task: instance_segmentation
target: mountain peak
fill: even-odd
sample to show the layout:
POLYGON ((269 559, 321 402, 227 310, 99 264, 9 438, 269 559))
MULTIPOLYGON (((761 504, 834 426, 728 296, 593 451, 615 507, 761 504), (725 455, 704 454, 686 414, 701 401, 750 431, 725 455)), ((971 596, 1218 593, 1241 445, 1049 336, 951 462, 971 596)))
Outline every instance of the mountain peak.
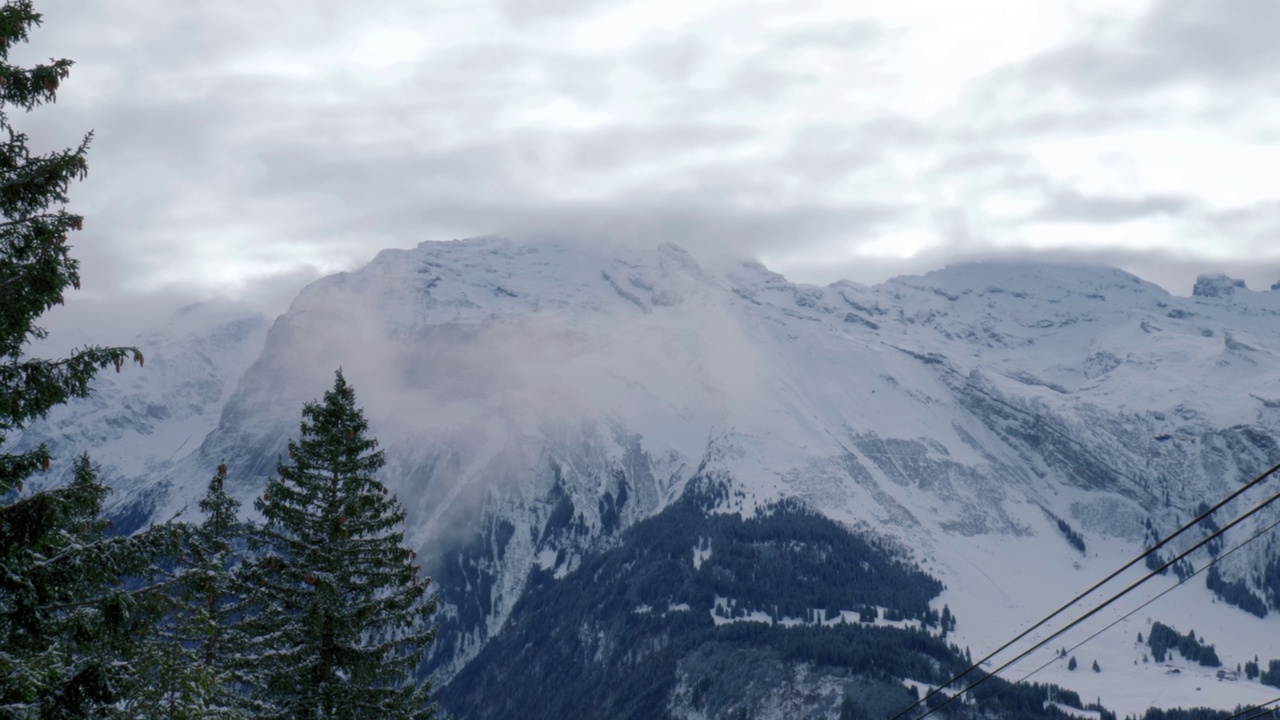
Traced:
POLYGON ((1245 281, 1241 279, 1232 278, 1222 273, 1201 274, 1196 280, 1193 291, 1193 297, 1229 297, 1234 294, 1237 289, 1247 289, 1245 281))
POLYGON ((1111 266, 1080 263, 1047 263, 1024 260, 977 260, 950 264, 941 269, 928 272, 922 276, 898 276, 889 282, 909 282, 914 278, 922 278, 955 291, 969 290, 982 291, 992 287, 1011 292, 1020 290, 1039 295, 1054 289, 1078 292, 1085 291, 1089 292, 1102 288, 1115 290, 1126 289, 1137 291, 1152 290, 1158 287, 1128 272, 1111 266))

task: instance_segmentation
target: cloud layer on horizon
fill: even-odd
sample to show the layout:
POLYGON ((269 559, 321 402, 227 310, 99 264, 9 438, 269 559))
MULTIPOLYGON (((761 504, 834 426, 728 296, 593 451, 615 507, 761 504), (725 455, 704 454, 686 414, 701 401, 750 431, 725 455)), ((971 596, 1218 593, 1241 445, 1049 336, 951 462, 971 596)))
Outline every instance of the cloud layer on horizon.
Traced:
POLYGON ((1220 269, 1243 275, 1255 289, 1280 277, 1280 204, 1270 194, 1280 162, 1280 47, 1266 36, 1280 12, 1269 0, 1155 0, 1119 16, 1102 0, 982 0, 960 6, 920 0, 792 3, 714 0, 696 4, 626 0, 388 0, 371 9, 331 0, 230 0, 220 3, 78 1, 45 3, 45 22, 15 60, 68 56, 78 62, 56 105, 15 120, 43 148, 66 146, 95 128, 90 179, 73 190, 73 209, 86 215, 86 230, 74 240, 95 298, 113 298, 158 292, 239 295, 360 264, 384 247, 483 234, 653 243, 672 240, 697 254, 751 255, 798 281, 825 282, 841 277, 870 282, 960 259, 1027 254, 1111 262, 1183 293, 1196 273, 1220 269))

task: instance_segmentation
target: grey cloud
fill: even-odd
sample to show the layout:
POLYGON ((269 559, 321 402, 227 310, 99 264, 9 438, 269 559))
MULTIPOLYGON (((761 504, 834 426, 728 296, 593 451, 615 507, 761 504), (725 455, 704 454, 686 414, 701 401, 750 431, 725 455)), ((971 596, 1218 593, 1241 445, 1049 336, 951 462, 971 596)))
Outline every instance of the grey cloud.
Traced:
POLYGON ((964 125, 955 135, 956 139, 965 142, 999 141, 1004 142, 1021 138, 1060 136, 1098 135, 1153 120, 1158 114, 1168 114, 1165 110, 1128 104, 1120 104, 1113 106, 1091 106, 1054 110, 1024 109, 1006 115, 977 122, 961 120, 964 125))
POLYGON ((499 4, 501 11, 508 21, 517 25, 548 21, 557 21, 584 15, 600 10, 601 6, 609 4, 598 0, 502 0, 499 4))
MULTIPOLYGON (((950 255, 921 255, 921 268, 986 248, 974 228, 992 229, 966 202, 996 195, 1045 200, 1038 218, 1107 223, 1158 215, 1203 220, 1202 205, 1190 196, 1089 197, 1054 185, 1056 166, 1040 167, 1033 141, 1050 136, 1098 135, 1150 121, 1166 110, 1117 95, 1124 86, 1140 89, 1213 76, 1233 87, 1267 78, 1276 50, 1240 39, 1262 31, 1234 22, 1247 7, 1260 27, 1276 12, 1238 0, 1203 6, 1164 0, 1133 30, 1129 49, 1086 43, 1050 53, 1023 68, 1021 96, 1006 97, 1008 74, 989 98, 932 116, 846 114, 847 122, 820 124, 795 117, 801 100, 819 107, 834 74, 852 94, 892 59, 894 30, 869 22, 787 25, 742 34, 753 53, 724 52, 716 35, 684 30, 634 49, 591 53, 555 46, 553 32, 611 5, 580 0, 534 0, 479 3, 480 11, 501 11, 513 28, 455 45, 427 46, 385 77, 366 78, 340 68, 309 73, 288 63, 322 55, 326 40, 364 22, 434 23, 439 13, 466 12, 407 0, 388 0, 372 9, 335 0, 271 0, 213 3, 79 1, 50 4, 48 24, 39 31, 39 56, 69 54, 79 62, 62 103, 23 126, 48 147, 68 146, 90 127, 98 130, 88 182, 74 188, 72 208, 87 215, 86 230, 74 239, 92 289, 118 292, 173 265, 270 255, 305 275, 318 255, 355 264, 385 247, 480 234, 647 242, 675 240, 697 253, 856 256, 861 243, 902 234, 948 244, 950 255), (529 116, 542 106, 566 102, 589 112, 589 130, 529 116), (887 179, 851 200, 818 200, 833 183, 849 177, 887 179), (1082 96, 1063 106, 1041 88, 1062 83, 1082 88, 1082 96), (287 70, 241 65, 271 50, 287 70), (1227 53, 1224 60, 1198 46, 1180 51, 1195 38, 1227 53)), ((1210 217, 1215 228, 1263 243, 1277 228, 1274 212, 1259 206, 1210 217)), ((747 5, 716 27, 728 35, 752 27, 773 4, 747 5)), ((854 272, 915 266, 861 259, 842 268, 854 272)))
MULTIPOLYGON (((60 118, 71 127, 89 120, 99 131, 83 205, 97 242, 86 258, 124 289, 130 280, 191 259, 191 243, 219 241, 231 253, 268 244, 285 254, 294 246, 357 257, 383 246, 416 242, 439 233, 522 232, 516 217, 529 224, 524 234, 585 234, 592 227, 607 235, 634 235, 637 227, 693 239, 693 227, 758 248, 768 243, 755 237, 856 234, 869 223, 889 223, 894 212, 872 205, 841 209, 776 202, 783 178, 768 158, 746 161, 725 158, 723 151, 754 136, 749 126, 698 120, 709 111, 768 105, 802 86, 804 74, 785 66, 787 56, 813 47, 840 52, 873 42, 878 31, 869 24, 809 27, 784 33, 781 49, 748 57, 723 88, 691 89, 682 86, 705 59, 705 43, 693 36, 675 37, 618 58, 575 55, 540 44, 500 40, 426 51, 400 85, 375 89, 344 74, 323 79, 324 88, 304 80, 253 74, 193 73, 186 88, 148 86, 167 59, 181 59, 171 70, 258 46, 267 34, 261 23, 243 23, 248 4, 228 3, 206 11, 161 4, 151 7, 153 24, 140 23, 132 37, 99 42, 83 63, 112 68, 121 92, 60 118), (590 106, 615 92, 609 73, 626 62, 646 68, 652 77, 673 84, 667 121, 611 124, 578 132, 523 129, 494 132, 495 120, 516 104, 565 96, 590 106), (624 196, 587 203, 558 201, 557 197, 623 177, 649 165, 679 167, 679 173, 657 171, 624 196), (181 29, 200 17, 206 21, 194 36, 181 29), (178 48, 163 37, 182 37, 191 46, 178 48), (703 153, 709 158, 690 169, 687 162, 703 153), (325 95, 348 98, 341 105, 320 99, 325 95), (127 50, 133 43, 148 49, 146 55, 127 50), (455 136, 444 144, 434 140, 443 133, 455 136), (796 226, 784 233, 783 217, 796 226)), ((858 128, 843 164, 858 163, 859 142, 915 142, 921 129, 899 119, 885 119, 858 128)), ((575 0, 505 3, 507 14, 521 22, 564 19, 595 10, 575 0)), ((340 3, 316 2, 314 18, 284 27, 287 44, 304 29, 334 28, 352 18, 340 3)), ((817 153, 795 168, 806 178, 817 178, 817 153)), ((284 5, 268 1, 262 17, 278 17, 284 5)), ((83 30, 81 22, 64 16, 57 24, 83 30)), ((105 3, 90 7, 109 25, 105 3)))
MULTIPOLYGON (((647 46, 632 57, 634 65, 659 79, 679 86, 668 104, 668 110, 678 116, 690 118, 734 112, 756 114, 767 112, 816 87, 833 71, 841 71, 851 85, 873 72, 874 65, 865 59, 893 34, 874 22, 851 22, 788 27, 769 33, 768 41, 735 62, 720 85, 692 86, 688 82, 695 72, 704 66, 710 53, 704 40, 686 36, 647 46), (821 53, 815 62, 814 53, 821 53)), ((740 17, 727 17, 717 31, 732 33, 735 25, 747 22, 740 17)))
MULTIPOLYGON (((247 189, 260 198, 330 198, 327 208, 340 215, 351 215, 354 209, 363 209, 363 214, 380 214, 379 208, 399 204, 470 202, 492 199, 514 204, 552 197, 557 190, 572 190, 585 180, 605 181, 611 172, 632 167, 652 154, 654 160, 671 161, 666 155, 694 151, 699 145, 733 142, 736 129, 694 125, 662 128, 608 128, 578 135, 552 131, 527 130, 507 133, 503 138, 449 146, 423 147, 408 154, 395 142, 326 152, 312 139, 302 138, 263 150, 261 168, 247 189)), ((335 218, 321 217, 319 224, 332 223, 335 218)))
POLYGON ((971 247, 981 242, 974 234, 970 215, 965 209, 955 206, 936 208, 930 214, 931 222, 941 238, 945 239, 950 246, 957 247, 971 247))
POLYGON ((791 234, 798 239, 829 224, 854 226, 892 221, 898 211, 874 204, 847 208, 778 207, 779 184, 787 181, 768 160, 729 160, 719 150, 753 138, 753 131, 742 126, 707 123, 673 123, 664 125, 613 126, 582 133, 523 130, 484 142, 403 153, 396 143, 360 148, 320 148, 303 137, 264 152, 259 174, 245 189, 262 202, 289 202, 291 198, 323 197, 331 200, 311 212, 303 231, 310 237, 339 237, 355 231, 367 237, 403 236, 417 232, 414 242, 424 239, 423 221, 466 234, 522 234, 520 222, 529 222, 529 234, 555 234, 557 226, 572 234, 587 234, 592 227, 606 234, 633 234, 641 226, 664 234, 681 225, 680 236, 692 242, 695 228, 704 228, 717 237, 748 235, 784 216, 797 223, 791 234), (627 185, 629 174, 649 164, 656 170, 643 184, 597 201, 567 201, 581 189, 613 180, 627 185), (751 210, 755 205, 778 208, 765 213, 751 210), (662 168, 674 164, 680 171, 664 173, 662 168), (694 163, 704 149, 710 158, 694 163))
POLYGON ((866 284, 876 284, 899 275, 920 275, 947 265, 968 262, 1027 262, 1051 264, 1092 265, 1116 267, 1162 287, 1174 295, 1190 296, 1197 276, 1217 272, 1245 280, 1249 289, 1266 292, 1273 282, 1280 279, 1280 261, 1224 262, 1210 259, 1200 255, 1169 250, 1138 251, 1116 250, 1074 250, 1064 249, 1031 251, 996 248, 985 242, 974 242, 968 245, 944 247, 904 259, 858 257, 839 263, 829 263, 819 266, 796 264, 788 269, 794 274, 802 274, 824 284, 846 279, 866 284))
MULTIPOLYGON (((71 238, 83 268, 86 286, 101 292, 137 293, 137 280, 191 260, 193 248, 246 230, 267 234, 290 225, 292 219, 275 216, 254 197, 241 194, 241 181, 261 160, 261 148, 315 102, 299 95, 299 84, 265 75, 231 72, 217 66, 270 35, 283 45, 302 36, 326 37, 327 24, 345 22, 345 4, 316 0, 310 12, 288 16, 289 2, 223 3, 208 7, 143 0, 126 6, 103 3, 48 4, 44 25, 33 34, 33 45, 23 50, 40 55, 70 55, 77 63, 62 89, 59 103, 34 115, 13 118, 18 126, 30 130, 34 145, 60 148, 74 143, 82 132, 95 130, 88 180, 73 187, 71 209, 86 216, 85 231, 71 238)), ((226 253, 234 255, 238 250, 229 243, 226 253)))
POLYGON ((964 175, 976 171, 984 171, 993 169, 1005 171, 1023 170, 1033 165, 1032 160, 1025 155, 990 147, 979 147, 972 149, 963 149, 945 154, 937 165, 935 173, 964 175))
POLYGON ((1133 197, 1104 195, 1085 195, 1073 190, 1057 190, 1051 194, 1043 208, 1033 218, 1038 220, 1101 223, 1120 223, 1155 215, 1176 215, 1189 211, 1195 203, 1191 198, 1169 195, 1154 195, 1133 197))
POLYGON ((1197 253, 1172 250, 1134 251, 1117 250, 1105 251, 1081 251, 1060 250, 1024 255, 1039 262, 1080 262, 1114 266, 1161 286, 1174 295, 1190 296, 1196 279, 1203 274, 1220 273, 1245 280, 1249 288, 1256 291, 1267 291, 1273 282, 1280 279, 1280 261, 1259 259, 1251 261, 1224 261, 1212 259, 1197 253))
MULTIPOLYGON (((141 334, 152 331, 169 321, 184 308, 197 304, 218 309, 226 315, 246 315, 259 314, 270 320, 286 310, 304 286, 320 278, 322 273, 314 267, 304 267, 262 279, 233 298, 203 288, 181 287, 143 293, 102 293, 88 284, 83 291, 72 291, 67 295, 65 305, 55 307, 41 318, 41 322, 49 331, 49 338, 30 347, 30 354, 47 357, 64 356, 75 348, 90 344, 113 346, 136 344, 141 334)), ((139 347, 145 354, 149 350, 144 340, 139 347)))
POLYGON ((530 43, 506 40, 459 45, 436 49, 425 49, 405 83, 383 93, 419 104, 426 104, 466 115, 469 110, 494 110, 550 94, 561 93, 590 104, 604 99, 615 91, 610 75, 623 60, 560 50, 530 43))
POLYGON ((826 47, 839 50, 863 48, 879 42, 886 38, 890 33, 879 23, 868 20, 842 23, 825 23, 788 29, 780 34, 779 45, 786 48, 826 47))
POLYGON ((1025 65, 1025 74, 1030 84, 1036 85, 1047 82, 1061 82, 1084 94, 1112 95, 1151 89, 1171 77, 1168 66, 1163 73, 1157 60, 1133 50, 1115 51, 1100 47, 1090 42, 1082 42, 1038 57, 1025 65))
POLYGON ((779 62, 777 57, 761 55, 743 62, 736 68, 715 99, 716 104, 732 103, 740 108, 747 106, 758 108, 762 106, 773 106, 787 96, 812 83, 813 79, 807 72, 792 69, 779 62))
POLYGON ((1228 226, 1244 229, 1272 229, 1280 227, 1280 201, 1267 201, 1257 204, 1218 212, 1214 214, 1214 219, 1228 226))
MULTIPOLYGON (((872 203, 835 207, 797 203, 781 207, 757 201, 777 197, 777 183, 783 180, 766 167, 719 162, 692 168, 671 177, 664 191, 662 179, 632 193, 589 202, 559 199, 539 190, 538 182, 555 172, 539 166, 546 161, 545 137, 528 136, 503 144, 478 145, 401 158, 383 157, 371 162, 357 156, 317 156, 303 147, 275 150, 270 161, 271 174, 255 183, 265 193, 287 185, 294 192, 333 198, 302 230, 314 242, 348 242, 353 236, 414 242, 437 237, 439 233, 476 234, 493 233, 515 236, 602 238, 635 242, 670 240, 704 248, 720 244, 751 254, 776 243, 801 242, 810 237, 824 238, 857 235, 905 217, 907 208, 872 203)), ((588 177, 593 168, 589 164, 575 169, 588 177)), ((644 141, 666 142, 671 139, 655 136, 644 141)))
POLYGON ((518 86, 520 72, 536 61, 536 51, 528 45, 508 41, 498 42, 481 42, 444 48, 426 53, 411 75, 405 89, 418 92, 430 97, 438 97, 437 93, 443 93, 441 100, 447 102, 468 91, 484 94, 515 90, 518 86))
POLYGON ((1211 2, 1199 2, 1195 0, 1161 0, 1139 28, 1137 38, 1151 55, 1167 59, 1180 58, 1168 64, 1171 72, 1208 79, 1236 81, 1276 75, 1280 70, 1280 43, 1276 42, 1276 28, 1280 26, 1280 6, 1269 0, 1215 0, 1211 2))
POLYGON ((547 70, 550 90, 557 94, 572 98, 578 104, 587 107, 596 107, 601 106, 621 91, 614 80, 613 74, 620 61, 613 59, 579 57, 557 54, 544 59, 543 65, 547 70))
POLYGON ((678 163, 705 150, 722 150, 758 136, 759 130, 748 125, 721 123, 679 122, 650 125, 621 125, 588 131, 565 138, 571 148, 572 163, 585 170, 618 170, 655 163, 678 163))
POLYGON ((1020 222, 1072 222, 1092 224, 1115 224, 1157 216, 1185 216, 1198 217, 1204 210, 1204 203, 1193 196, 1169 194, 1141 194, 1129 195, 1084 193, 1055 181, 1031 156, 979 145, 976 149, 963 150, 944 157, 936 167, 935 174, 949 182, 962 181, 970 188, 984 188, 1005 195, 1027 193, 1041 200, 1040 207, 1020 222))
POLYGON ((1208 217, 1209 223, 1221 233, 1235 240, 1243 240, 1259 254, 1273 255, 1280 251, 1280 201, 1267 201, 1257 204, 1214 212, 1208 217))
POLYGON ((857 170, 877 163, 881 157, 881 150, 875 145, 863 141, 852 128, 835 125, 817 125, 800 128, 794 135, 791 144, 786 153, 785 166, 790 172, 812 179, 831 181, 857 170))
POLYGON ((667 241, 675 242, 697 255, 749 257, 783 245, 797 247, 867 238, 906 216, 911 211, 908 207, 879 204, 829 206, 814 205, 779 208, 747 208, 710 202, 698 197, 654 198, 624 205, 606 205, 568 204, 519 210, 503 209, 499 221, 501 233, 515 237, 580 239, 588 241, 651 244, 667 241))
POLYGON ((930 179, 942 187, 953 188, 962 196, 978 198, 995 197, 1027 197, 1040 201, 1060 191, 1041 165, 1032 155, 1001 149, 1006 145, 962 145, 948 146, 941 151, 941 157, 930 173, 930 179))
POLYGON ((858 123, 842 124, 825 123, 802 126, 794 132, 789 146, 780 162, 780 168, 806 180, 828 182, 861 170, 879 166, 887 154, 899 148, 916 148, 932 144, 938 136, 935 131, 912 119, 896 116, 882 116, 858 123))
MULTIPOLYGON (((346 208, 365 208, 364 215, 381 215, 377 209, 400 197, 414 204, 428 197, 436 202, 504 198, 511 204, 539 201, 553 202, 555 195, 612 183, 638 198, 673 192, 689 192, 722 201, 775 203, 793 177, 808 182, 823 182, 872 163, 882 149, 896 143, 913 144, 928 136, 918 125, 896 118, 885 118, 851 126, 820 125, 801 128, 784 157, 732 158, 725 151, 757 137, 759 130, 752 126, 710 122, 679 122, 607 125, 598 129, 575 132, 524 129, 480 142, 435 148, 421 145, 409 153, 395 140, 358 147, 334 148, 304 133, 281 141, 263 152, 259 172, 246 189, 259 198, 288 195, 329 197, 340 203, 327 208, 346 214, 346 208), (633 186, 630 177, 643 172, 643 184, 633 186)), ((337 218, 311 214, 318 225, 332 225, 337 218)))
POLYGON ((1246 85, 1260 82, 1274 89, 1280 78, 1280 43, 1276 42, 1275 28, 1280 27, 1280 5, 1270 0, 1159 0, 1122 43, 1080 42, 1037 57, 1024 67, 1031 81, 1061 81, 1081 94, 1103 96, 1139 93, 1182 82, 1211 84, 1246 85))
POLYGON ((889 144, 907 146, 916 146, 927 145, 937 140, 940 134, 936 128, 932 128, 915 119, 901 116, 885 115, 865 121, 857 128, 858 135, 867 142, 878 145, 889 144))
POLYGON ((210 191, 225 182, 217 144, 202 134, 217 126, 218 108, 142 102, 127 108, 124 104, 97 108, 91 114, 74 107, 58 107, 32 126, 33 117, 13 118, 18 128, 31 128, 34 143, 51 147, 72 146, 80 134, 93 128, 95 136, 88 155, 89 171, 87 178, 70 189, 71 210, 85 216, 85 229, 70 238, 82 263, 86 286, 105 291, 136 291, 132 281, 169 261, 168 248, 181 255, 182 226, 198 219, 189 212, 193 203, 207 202, 210 191))
POLYGON ((414 7, 410 3, 398 2, 383 4, 373 10, 340 0, 310 0, 302 7, 293 0, 226 0, 216 3, 177 3, 160 0, 132 0, 126 3, 84 1, 67 3, 49 2, 37 6, 46 21, 33 37, 46 52, 24 49, 38 59, 53 55, 71 54, 76 62, 129 70, 126 81, 153 79, 188 70, 184 77, 191 86, 199 83, 220 62, 242 58, 249 51, 321 46, 338 35, 341 30, 384 17, 391 11, 414 7))
POLYGON ((697 38, 685 35, 645 44, 628 55, 627 63, 636 69, 665 84, 684 85, 705 62, 709 52, 704 41, 697 38))

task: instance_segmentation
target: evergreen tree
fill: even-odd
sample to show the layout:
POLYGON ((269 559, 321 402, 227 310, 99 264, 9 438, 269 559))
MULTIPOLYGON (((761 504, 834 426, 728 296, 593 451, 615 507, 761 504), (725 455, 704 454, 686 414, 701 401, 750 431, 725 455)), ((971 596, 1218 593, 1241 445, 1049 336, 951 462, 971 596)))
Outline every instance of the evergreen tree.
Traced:
POLYGON ((164 606, 163 587, 155 561, 172 552, 179 540, 180 529, 169 524, 129 537, 109 535, 110 521, 102 517, 102 501, 109 490, 99 482, 86 456, 78 459, 71 485, 17 498, 0 509, 0 717, 43 718, 111 717, 140 691, 141 669, 152 663, 155 646, 147 641, 164 606))
POLYGON ((428 700, 429 684, 417 680, 416 671, 435 630, 429 624, 436 605, 413 562, 415 554, 402 546, 405 512, 375 476, 385 460, 374 439, 367 437, 367 423, 339 369, 333 389, 325 393, 322 402, 304 405, 299 440, 288 443, 289 462, 279 462, 278 474, 255 504, 264 517, 261 556, 254 564, 257 586, 254 600, 261 613, 259 635, 266 639, 264 697, 276 705, 276 716, 291 718, 431 718, 435 712, 428 700))
MULTIPOLYGON (((196 666, 202 668, 202 674, 224 689, 243 691, 247 678, 255 677, 256 668, 246 663, 242 650, 250 645, 245 630, 247 609, 243 600, 245 590, 240 575, 241 558, 239 554, 252 531, 251 527, 238 518, 239 503, 225 491, 226 465, 220 464, 199 504, 205 519, 195 531, 189 547, 189 569, 183 574, 185 597, 192 612, 189 626, 196 644, 196 666)), ((210 703, 211 708, 241 705, 230 700, 235 696, 222 696, 219 702, 210 703)), ((233 717, 238 713, 225 712, 233 717)))
POLYGON ((219 466, 199 504, 205 518, 201 524, 193 528, 177 564, 173 595, 174 609, 164 620, 161 633, 166 645, 152 666, 148 690, 134 708, 139 715, 148 717, 229 719, 247 717, 253 707, 245 696, 246 677, 253 677, 256 668, 243 661, 243 651, 253 644, 245 632, 245 608, 241 584, 237 575, 240 559, 237 550, 243 548, 248 530, 237 514, 240 503, 225 492, 226 464, 219 466))
POLYGON ((1073 671, 1077 669, 1078 665, 1077 661, 1075 656, 1072 656, 1069 661, 1068 666, 1068 671, 1073 671))
MULTIPOLYGON (((161 593, 149 581, 155 560, 178 541, 178 528, 169 525, 131 537, 111 537, 101 512, 107 488, 99 483, 87 457, 76 461, 69 485, 32 492, 27 486, 30 477, 55 461, 44 445, 29 451, 0 453, 0 716, 8 718, 106 716, 131 689, 130 674, 148 649, 143 639, 161 593)), ((0 449, 11 434, 71 398, 88 396, 90 381, 99 369, 143 358, 134 348, 86 347, 58 360, 31 358, 24 352, 29 342, 47 336, 35 320, 56 304, 61 304, 67 287, 79 287, 78 261, 70 257, 67 235, 82 227, 82 218, 63 208, 71 182, 84 176, 89 135, 75 148, 35 156, 27 148, 27 136, 11 127, 8 111, 14 107, 27 111, 54 100, 61 81, 69 75, 70 60, 57 60, 27 68, 8 63, 10 50, 42 20, 29 0, 9 0, 0 9, 0 220, 0 449)))

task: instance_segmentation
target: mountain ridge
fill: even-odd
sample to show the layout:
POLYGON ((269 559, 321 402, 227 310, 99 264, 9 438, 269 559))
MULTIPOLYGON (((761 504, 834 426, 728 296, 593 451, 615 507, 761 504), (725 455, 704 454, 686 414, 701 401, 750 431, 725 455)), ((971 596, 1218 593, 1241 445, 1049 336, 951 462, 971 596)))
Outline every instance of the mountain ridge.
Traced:
MULTIPOLYGON (((408 538, 436 568, 437 577, 465 589, 446 596, 442 649, 433 662, 445 683, 498 634, 535 571, 565 577, 630 526, 675 502, 694 475, 720 479, 733 488, 717 511, 753 516, 761 507, 791 497, 843 524, 904 548, 949 586, 941 597, 961 619, 956 638, 989 647, 1071 588, 1084 586, 1137 551, 1153 530, 1166 531, 1191 515, 1198 501, 1225 495, 1239 480, 1280 457, 1274 438, 1279 417, 1280 294, 1248 290, 1229 278, 1202 278, 1191 297, 1179 298, 1122 270, 975 262, 872 286, 843 281, 821 287, 792 283, 756 262, 705 266, 672 244, 645 250, 480 239, 383 251, 366 267, 313 282, 269 328, 260 320, 225 357, 193 350, 211 384, 190 437, 206 430, 194 452, 147 465, 128 462, 142 446, 159 459, 168 437, 143 421, 150 405, 122 403, 117 378, 107 376, 99 405, 124 404, 133 443, 98 443, 122 424, 77 405, 31 428, 20 442, 97 443, 117 513, 158 520, 190 505, 215 465, 227 461, 232 490, 245 499, 257 494, 296 423, 301 404, 319 395, 334 367, 343 366, 388 453, 388 482, 411 513, 408 538), (1063 525, 1087 548, 1073 547, 1063 525)), ((1260 544, 1221 563, 1224 575, 1264 594, 1262 570, 1275 551, 1260 544)), ((1239 624, 1206 590, 1176 616, 1208 612, 1223 632, 1239 624)), ((193 391, 182 378, 166 376, 147 397, 172 399, 193 391)), ((1259 651, 1222 639, 1227 658, 1247 658, 1259 651)), ((212 332, 170 346, 206 348, 212 332)))

